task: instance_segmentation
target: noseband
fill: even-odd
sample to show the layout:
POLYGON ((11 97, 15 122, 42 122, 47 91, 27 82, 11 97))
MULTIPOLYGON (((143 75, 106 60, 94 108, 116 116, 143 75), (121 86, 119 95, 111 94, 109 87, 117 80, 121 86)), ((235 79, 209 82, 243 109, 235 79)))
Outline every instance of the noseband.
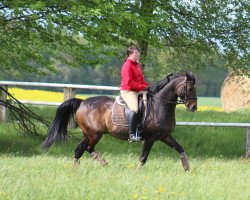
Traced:
POLYGON ((178 104, 185 104, 189 101, 187 100, 193 100, 192 102, 188 104, 188 105, 192 103, 193 101, 199 99, 196 97, 188 97, 188 93, 187 89, 188 91, 187 87, 188 83, 192 83, 195 81, 187 81, 185 77, 184 81, 180 82, 176 87, 175 90, 175 94, 177 90, 180 86, 184 85, 184 89, 181 92, 179 96, 180 98, 179 102, 177 99, 178 104))

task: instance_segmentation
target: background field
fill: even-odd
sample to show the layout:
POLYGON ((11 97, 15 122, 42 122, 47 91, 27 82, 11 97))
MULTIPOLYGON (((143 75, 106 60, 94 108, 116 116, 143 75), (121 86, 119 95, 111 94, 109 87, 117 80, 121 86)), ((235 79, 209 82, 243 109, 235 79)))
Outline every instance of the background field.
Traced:
MULTIPOLYGON (((246 140, 246 128, 200 127, 184 127, 178 126, 174 131, 173 135, 185 149, 189 159, 191 170, 185 173, 177 153, 162 143, 156 142, 152 149, 145 167, 137 169, 138 160, 141 149, 141 143, 130 144, 105 135, 95 149, 102 154, 109 163, 103 168, 87 154, 83 155, 80 166, 76 169, 72 167, 72 160, 75 149, 81 138, 80 130, 76 129, 73 134, 75 137, 60 145, 56 144, 47 152, 43 152, 39 147, 44 138, 30 138, 20 134, 14 129, 12 123, 0 123, 0 199, 151 199, 250 199, 250 192, 249 188, 250 182, 250 160, 244 160, 246 140)), ((176 109, 177 121, 238 122, 249 122, 250 110, 244 110, 232 113, 224 113, 215 106, 220 106, 218 98, 199 98, 199 105, 204 105, 203 109, 193 113, 188 112, 181 106, 176 109)), ((37 106, 31 108, 36 112, 52 120, 55 113, 55 107, 47 106, 37 106)))
MULTIPOLYGON (((63 92, 46 91, 42 90, 31 90, 19 88, 11 87, 8 90, 13 96, 19 100, 31 100, 36 101, 55 102, 63 102, 64 95, 63 92)), ((199 97, 199 105, 206 106, 210 106, 221 107, 221 102, 219 97, 199 97)), ((90 94, 79 94, 77 93, 76 97, 84 99, 90 96, 95 96, 94 94, 88 95, 90 94)), ((117 96, 119 92, 117 90, 117 96)))

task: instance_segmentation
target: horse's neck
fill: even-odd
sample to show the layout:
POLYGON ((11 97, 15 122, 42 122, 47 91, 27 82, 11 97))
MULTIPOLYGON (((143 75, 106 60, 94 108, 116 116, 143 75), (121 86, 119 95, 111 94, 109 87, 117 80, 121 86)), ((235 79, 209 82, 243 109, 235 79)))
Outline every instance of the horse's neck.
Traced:
POLYGON ((156 110, 160 110, 161 113, 164 113, 169 116, 173 116, 175 115, 175 111, 177 99, 176 90, 177 85, 182 81, 184 80, 182 79, 184 78, 180 77, 173 80, 166 85, 165 84, 164 88, 159 91, 155 96, 156 96, 154 100, 154 109, 156 110))
POLYGON ((156 96, 157 97, 160 99, 164 99, 164 102, 172 104, 169 102, 175 102, 177 100, 177 96, 175 92, 176 82, 177 81, 171 81, 171 82, 167 84, 164 88, 157 93, 156 96))

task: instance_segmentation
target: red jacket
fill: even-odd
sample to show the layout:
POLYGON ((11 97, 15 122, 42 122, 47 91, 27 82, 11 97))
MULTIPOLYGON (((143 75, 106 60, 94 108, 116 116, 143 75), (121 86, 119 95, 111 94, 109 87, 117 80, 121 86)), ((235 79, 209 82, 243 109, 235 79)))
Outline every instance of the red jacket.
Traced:
POLYGON ((137 92, 145 90, 146 87, 150 85, 145 81, 141 69, 140 64, 130 59, 127 59, 125 63, 123 64, 121 72, 121 90, 131 90, 137 92))

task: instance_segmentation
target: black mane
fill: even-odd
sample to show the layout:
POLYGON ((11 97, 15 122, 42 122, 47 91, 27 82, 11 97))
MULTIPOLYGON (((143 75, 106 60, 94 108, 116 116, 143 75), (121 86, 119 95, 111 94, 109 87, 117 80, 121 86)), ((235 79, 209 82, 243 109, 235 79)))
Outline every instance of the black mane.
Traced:
POLYGON ((162 80, 156 83, 156 85, 152 86, 150 86, 150 91, 151 89, 152 94, 156 94, 157 93, 163 88, 172 80, 182 76, 186 76, 189 79, 191 79, 195 81, 195 79, 193 75, 192 76, 192 72, 187 73, 183 73, 175 72, 177 73, 172 73, 168 75, 162 80))

